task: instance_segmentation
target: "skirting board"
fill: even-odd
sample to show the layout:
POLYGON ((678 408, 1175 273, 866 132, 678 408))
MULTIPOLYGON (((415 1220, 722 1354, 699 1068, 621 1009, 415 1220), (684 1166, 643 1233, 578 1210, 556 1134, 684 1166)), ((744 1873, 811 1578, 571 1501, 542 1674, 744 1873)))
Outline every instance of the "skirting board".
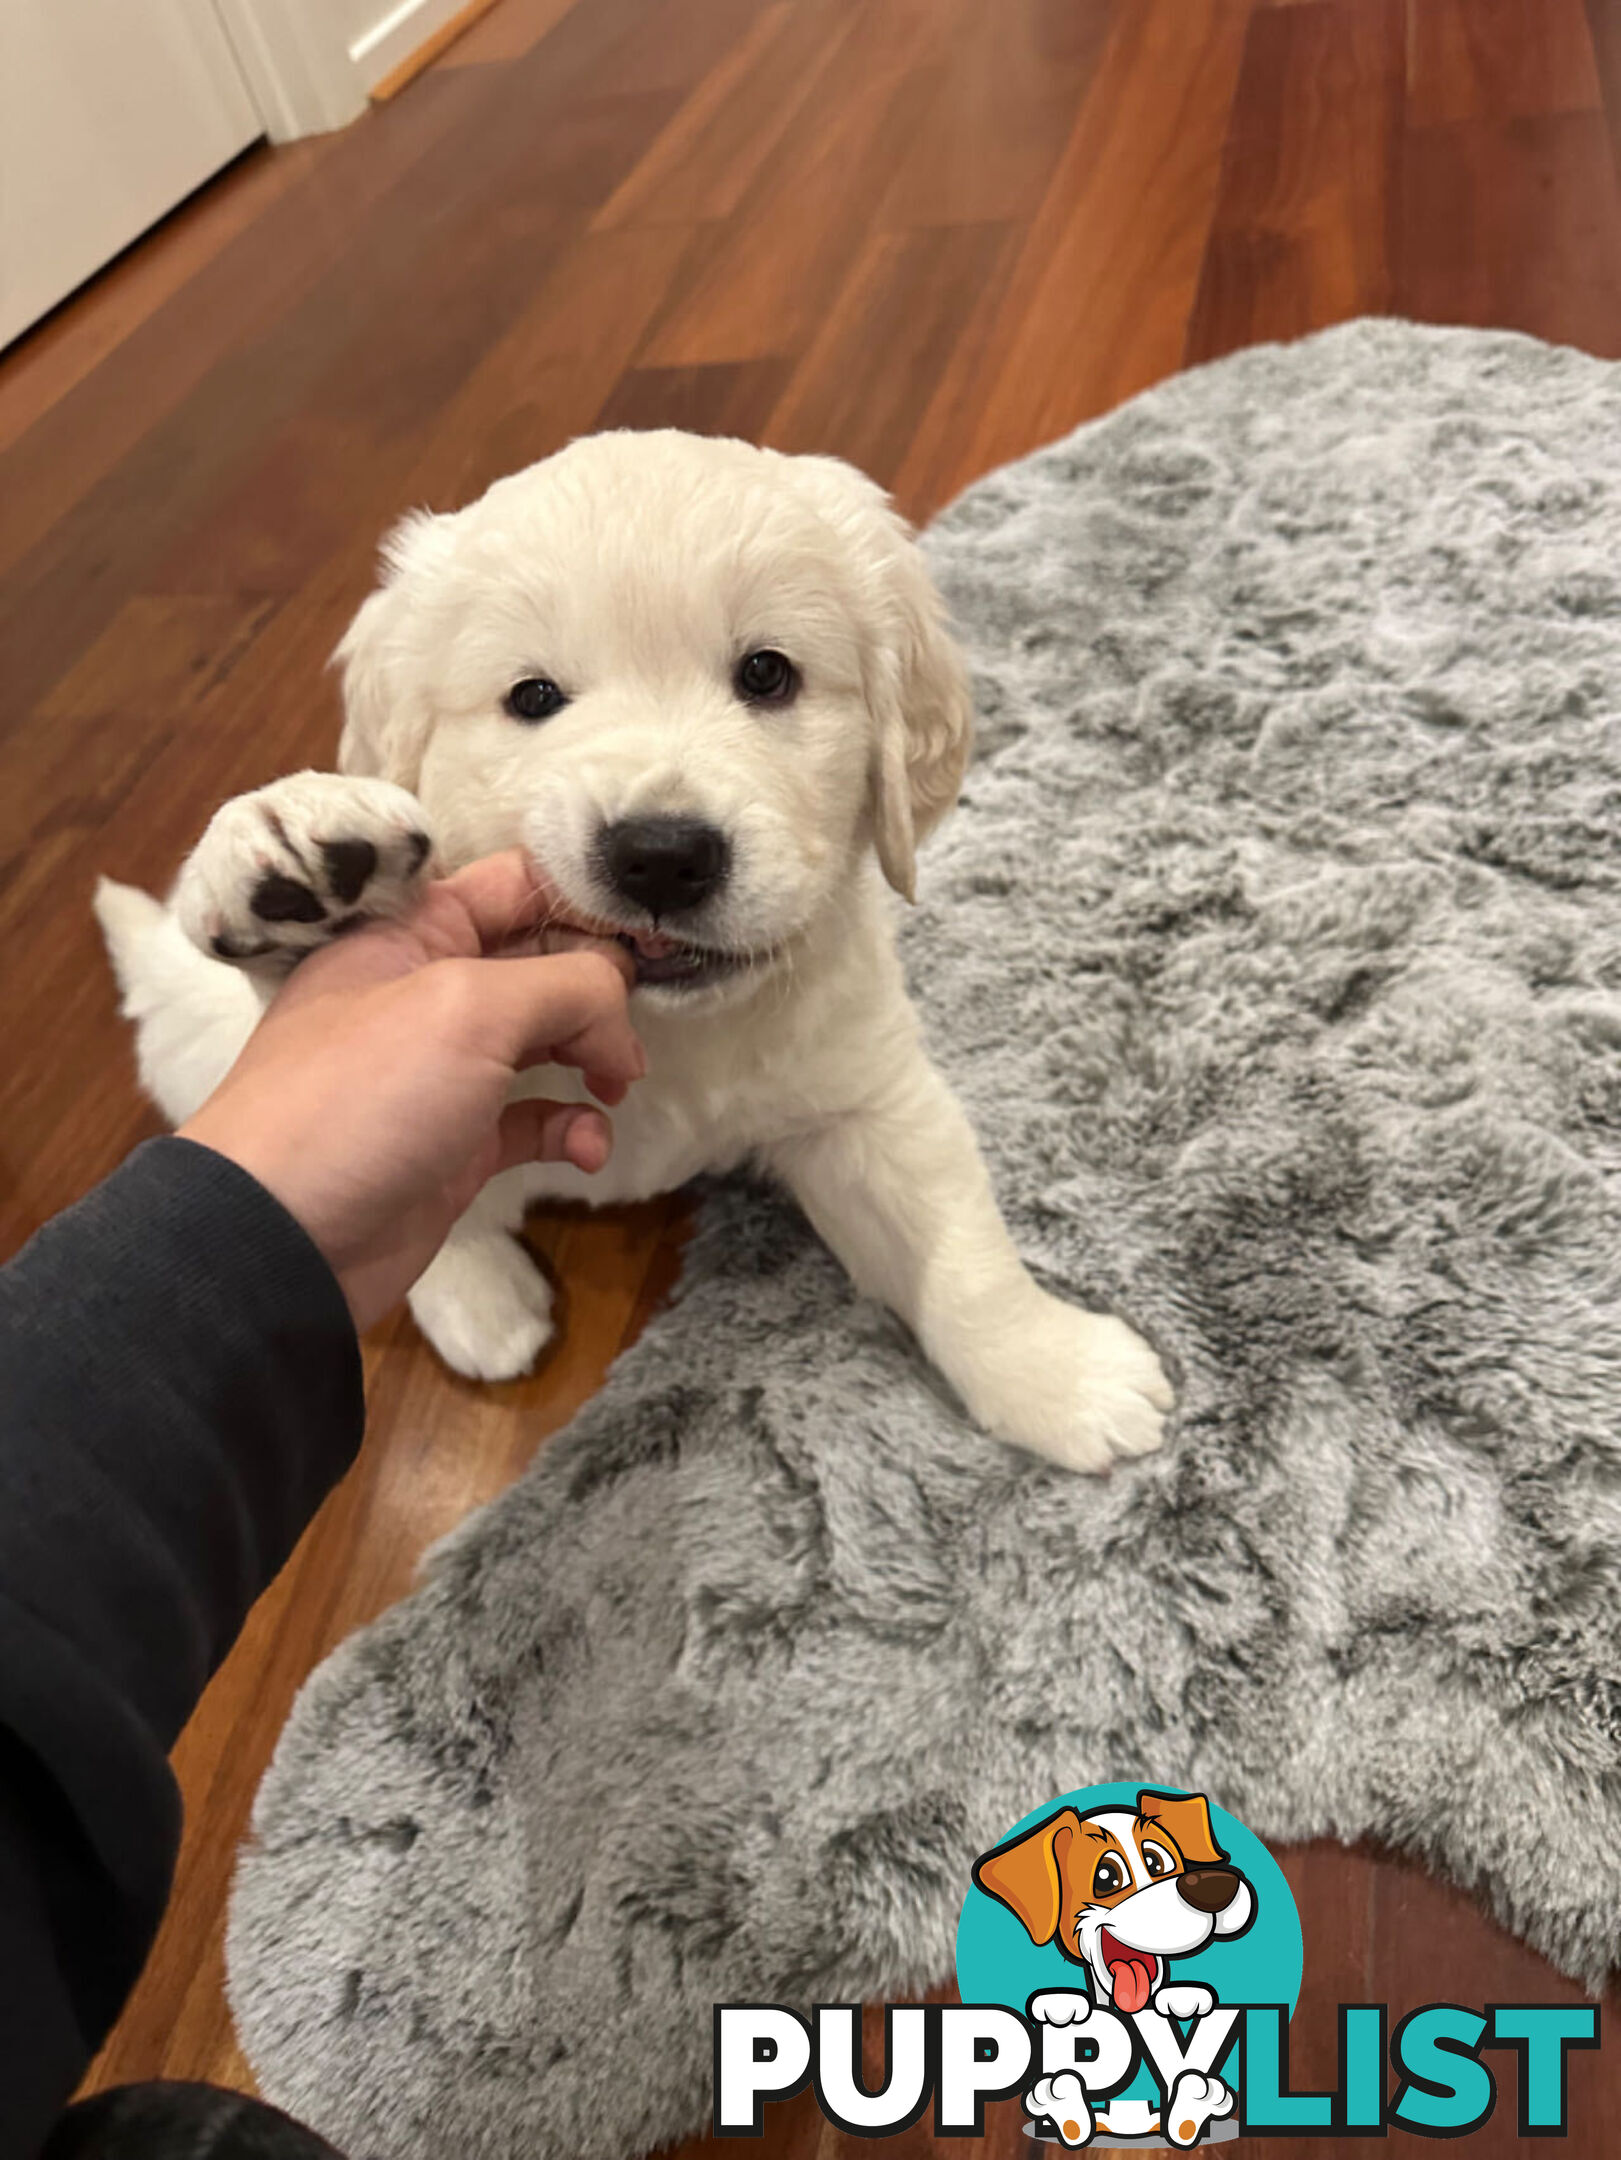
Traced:
POLYGON ((494 4, 494 0, 403 0, 349 47, 350 56, 371 98, 382 102, 396 93, 494 4))

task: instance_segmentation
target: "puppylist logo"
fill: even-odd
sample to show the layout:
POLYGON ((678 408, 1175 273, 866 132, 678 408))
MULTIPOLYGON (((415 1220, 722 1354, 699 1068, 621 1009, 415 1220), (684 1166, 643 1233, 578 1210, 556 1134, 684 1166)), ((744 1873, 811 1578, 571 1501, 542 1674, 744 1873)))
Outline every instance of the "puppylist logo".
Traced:
POLYGON ((932 2107, 937 2135, 983 2136, 986 2102, 1019 2096, 1031 2139, 1060 2146, 1190 2150, 1245 2136, 1383 2138, 1390 2125, 1433 2137, 1461 2137, 1483 2126, 1498 2105, 1500 2081, 1513 2089, 1520 2137, 1567 2134, 1569 2052, 1599 2045, 1599 2009, 1591 2004, 1424 2005, 1390 2028, 1385 2004, 1339 2005, 1339 2078, 1332 2092, 1296 2092, 1290 2083, 1288 2034, 1303 1971, 1302 1929, 1286 1879, 1258 1838, 1202 1794, 1122 1784, 1082 1788, 1035 1809, 975 1861, 957 1932, 957 1976, 963 2004, 887 2007, 881 2084, 862 2082, 860 2006, 820 2005, 810 2019, 777 2004, 716 2006, 714 2128, 719 2135, 762 2136, 765 2106, 812 2083, 822 2113, 840 2128, 874 2137, 903 2129, 932 2107))

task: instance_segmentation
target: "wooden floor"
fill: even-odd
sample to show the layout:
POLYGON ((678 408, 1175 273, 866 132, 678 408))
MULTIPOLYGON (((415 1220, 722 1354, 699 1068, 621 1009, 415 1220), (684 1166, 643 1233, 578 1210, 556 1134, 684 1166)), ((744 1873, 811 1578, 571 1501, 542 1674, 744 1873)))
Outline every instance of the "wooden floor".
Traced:
MULTIPOLYGON (((87 906, 98 870, 161 886, 219 798, 332 752, 337 714, 324 660, 365 589, 377 532, 406 505, 449 506, 591 427, 676 423, 859 460, 923 518, 974 476, 1190 363, 1368 311, 1517 328, 1621 356, 1621 5, 1599 0, 1027 0, 504 0, 403 94, 340 135, 248 157, 1 362, 0 379, 0 1249, 9 1250, 149 1132, 87 906)), ((444 1373, 402 1317, 368 1344, 372 1431, 362 1460, 261 1606, 176 1751, 190 1822, 170 1922, 95 2080, 175 2075, 246 2081, 221 1997, 221 1908, 251 1796, 297 1685, 327 1648, 404 1591, 421 1548, 507 1481, 596 1384, 678 1269, 681 1210, 675 1203, 535 1230, 566 1291, 567 1336, 544 1371, 520 1385, 474 1390, 444 1373)), ((1337 2001, 1542 2000, 1574 1993, 1457 1895, 1389 1859, 1317 1845, 1284 1856, 1303 1909, 1309 1969, 1293 2059, 1300 2080, 1329 2073, 1337 2001)), ((1573 2155, 1609 2153, 1621 2104, 1621 2045, 1572 2061, 1573 2155)), ((802 2100, 768 2119, 771 2151, 830 2155, 847 2144, 802 2100)), ((1512 2095, 1473 2153, 1514 2145, 1512 2095)), ((1005 2157, 1026 2150, 1003 2107, 991 2143, 1005 2157)))

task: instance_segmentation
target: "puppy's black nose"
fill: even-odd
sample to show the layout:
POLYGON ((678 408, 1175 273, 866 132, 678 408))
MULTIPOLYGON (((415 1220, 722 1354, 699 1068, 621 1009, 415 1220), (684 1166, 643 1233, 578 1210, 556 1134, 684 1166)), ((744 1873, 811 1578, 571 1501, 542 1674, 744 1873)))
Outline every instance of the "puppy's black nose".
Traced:
POLYGON ((1237 1895, 1240 1879, 1236 1871, 1227 1868, 1211 1867, 1185 1871, 1176 1886, 1184 1901, 1200 1912, 1214 1914, 1224 1911, 1237 1895))
POLYGON ((678 815, 653 815, 625 819, 604 827, 597 846, 604 873, 615 893, 659 918, 696 907, 723 883, 730 864, 730 845, 724 833, 698 818, 678 815))

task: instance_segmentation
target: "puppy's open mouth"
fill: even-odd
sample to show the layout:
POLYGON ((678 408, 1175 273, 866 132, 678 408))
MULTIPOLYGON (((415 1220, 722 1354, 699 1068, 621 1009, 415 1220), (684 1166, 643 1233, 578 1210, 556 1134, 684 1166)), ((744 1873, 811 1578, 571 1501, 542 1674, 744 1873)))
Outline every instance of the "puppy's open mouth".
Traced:
POLYGON ((693 991, 725 980, 765 963, 769 954, 686 943, 659 932, 554 920, 540 934, 541 951, 551 953, 590 949, 612 944, 629 955, 635 968, 635 986, 693 991))
POLYGON ((1161 1962, 1157 1956, 1124 1944, 1106 1926, 1099 1933, 1099 1951, 1113 1985, 1113 2006, 1129 2015, 1146 2008, 1160 1974, 1161 1962))

